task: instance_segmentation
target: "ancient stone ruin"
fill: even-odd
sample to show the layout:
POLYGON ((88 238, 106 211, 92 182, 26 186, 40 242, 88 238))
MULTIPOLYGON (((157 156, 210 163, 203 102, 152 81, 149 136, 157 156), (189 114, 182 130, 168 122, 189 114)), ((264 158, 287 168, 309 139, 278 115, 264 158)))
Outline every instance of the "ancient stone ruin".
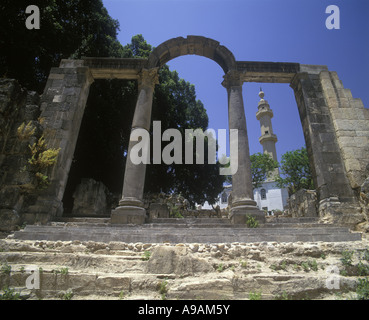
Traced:
MULTIPOLYGON (((344 87, 336 72, 328 70, 326 66, 295 63, 238 61, 228 49, 215 40, 199 36, 188 36, 171 39, 156 47, 147 59, 95 58, 86 58, 79 60, 62 60, 59 67, 52 68, 42 96, 24 90, 13 80, 0 79, 0 119, 1 123, 0 142, 0 220, 2 229, 10 229, 22 224, 45 223, 56 220, 64 215, 62 201, 90 86, 94 79, 124 79, 137 80, 139 92, 131 131, 138 129, 150 131, 152 99, 155 86, 158 82, 158 69, 167 62, 182 55, 194 54, 206 57, 218 63, 224 71, 223 85, 227 91, 229 116, 229 128, 238 130, 238 142, 239 168, 232 178, 233 200, 228 220, 233 224, 243 224, 248 214, 263 224, 265 215, 257 207, 253 197, 248 140, 243 101, 242 84, 248 82, 289 83, 294 92, 316 187, 316 206, 318 217, 330 217, 332 223, 353 226, 364 221, 368 204, 366 183, 369 154, 369 110, 365 108, 361 100, 353 97, 350 90, 344 87), (27 167, 29 152, 28 145, 46 146, 56 160, 42 171, 27 167), (34 188, 35 180, 41 188, 34 188), (43 134, 44 142, 39 140, 43 134)), ((128 156, 123 183, 123 192, 118 207, 111 211, 110 224, 144 224, 146 217, 143 194, 145 179, 145 164, 132 164, 128 156)), ((127 155, 136 142, 131 141, 127 155)), ((164 214, 157 208, 157 215, 164 214)), ((100 198, 104 196, 97 190, 100 198)))

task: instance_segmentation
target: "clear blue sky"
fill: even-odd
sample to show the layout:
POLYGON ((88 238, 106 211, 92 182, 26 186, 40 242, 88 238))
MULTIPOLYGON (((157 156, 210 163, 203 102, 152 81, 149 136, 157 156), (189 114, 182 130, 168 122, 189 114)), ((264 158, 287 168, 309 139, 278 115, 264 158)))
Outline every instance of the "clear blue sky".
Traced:
MULTIPOLYGON (((208 37, 218 41, 232 52, 238 61, 297 62, 303 64, 327 65, 329 70, 337 72, 345 87, 351 90, 355 98, 361 98, 368 109, 369 105, 369 0, 172 0, 102 0, 111 17, 120 21, 119 41, 124 45, 130 42, 133 35, 142 34, 148 43, 155 47, 168 39, 180 36, 195 35, 208 37), (329 15, 325 13, 326 7, 333 4, 340 8, 340 30, 328 30, 325 26, 326 19, 329 15)), ((250 153, 262 152, 262 148, 258 141, 260 134, 260 127, 255 115, 257 108, 259 87, 262 86, 265 96, 274 112, 273 128, 278 137, 277 150, 278 158, 287 151, 303 147, 305 143, 293 91, 288 84, 274 84, 244 83, 243 92, 250 147, 250 153)), ((170 69, 178 71, 180 77, 195 84, 197 96, 204 104, 210 118, 209 127, 216 130, 228 128, 227 101, 226 89, 221 86, 223 72, 217 63, 204 57, 194 56, 181 56, 169 62, 170 69)))

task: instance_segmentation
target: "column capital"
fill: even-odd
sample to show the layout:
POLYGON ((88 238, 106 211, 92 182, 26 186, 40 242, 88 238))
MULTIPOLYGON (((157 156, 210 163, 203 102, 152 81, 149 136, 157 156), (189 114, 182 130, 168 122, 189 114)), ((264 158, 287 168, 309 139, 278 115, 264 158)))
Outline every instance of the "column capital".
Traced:
POLYGON ((223 86, 228 89, 232 87, 238 86, 242 86, 243 82, 241 79, 241 72, 240 72, 237 70, 229 70, 223 77, 224 79, 222 83, 223 86))
POLYGON ((160 68, 151 68, 149 69, 142 69, 138 74, 138 83, 139 87, 142 86, 146 86, 153 87, 157 84, 159 84, 159 80, 158 69, 160 68))

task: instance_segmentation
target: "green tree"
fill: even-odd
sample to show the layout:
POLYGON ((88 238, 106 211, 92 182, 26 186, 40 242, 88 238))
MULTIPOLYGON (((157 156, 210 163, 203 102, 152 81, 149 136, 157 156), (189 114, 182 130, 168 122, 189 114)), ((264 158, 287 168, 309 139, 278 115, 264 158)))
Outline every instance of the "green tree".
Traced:
MULTIPOLYGON (((78 59, 84 56, 132 58, 147 58, 152 50, 151 45, 146 42, 142 35, 134 36, 129 44, 122 46, 117 39, 120 23, 110 17, 101 0, 36 0, 31 2, 26 0, 1 0, 0 5, 0 76, 15 78, 28 89, 42 93, 51 67, 57 67, 62 59, 72 58, 78 59), (41 25, 39 30, 28 30, 25 26, 26 15, 25 10, 29 4, 37 5, 40 10, 41 25)), ((133 81, 112 79, 114 80, 95 80, 91 86, 65 194, 64 203, 71 202, 74 189, 83 177, 89 177, 102 182, 115 194, 121 191, 130 130, 137 96, 137 82, 133 81)), ((161 84, 156 87, 153 104, 153 120, 161 120, 163 130, 170 128, 201 128, 205 130, 208 125, 208 118, 203 104, 197 99, 194 86, 179 77, 175 71, 170 71, 166 65, 160 69, 159 76, 161 84)), ((146 191, 160 191, 181 193, 198 202, 202 199, 210 200, 221 186, 221 178, 217 173, 217 165, 197 167, 152 165, 148 167, 146 191)))
POLYGON ((119 30, 119 22, 110 17, 101 0, 36 0, 32 1, 22 0, 1 0, 0 5, 0 76, 5 76, 17 79, 21 84, 31 90, 35 90, 42 93, 51 67, 57 67, 62 59, 71 58, 78 58, 82 56, 105 56, 118 57, 123 55, 122 47, 116 37, 119 30), (25 26, 27 15, 24 10, 31 4, 39 6, 40 12, 40 30, 28 30, 25 26))
POLYGON ((257 153, 250 156, 251 164, 251 168, 253 187, 256 188, 260 187, 262 183, 268 179, 273 174, 273 170, 275 170, 279 165, 277 161, 273 160, 273 159, 269 154, 261 153, 257 153))
MULTIPOLYGON (((261 184, 269 178, 272 173, 274 169, 278 168, 279 166, 278 162, 274 160, 270 155, 262 153, 256 153, 250 156, 251 165, 251 169, 253 188, 257 188, 261 186, 261 184)), ((228 183, 232 183, 232 176, 227 176, 226 180, 228 183)), ((230 165, 227 163, 226 167, 230 165)))
POLYGON ((296 192, 301 189, 314 189, 314 185, 307 152, 306 148, 302 148, 294 151, 289 151, 282 155, 281 164, 280 168, 282 177, 277 178, 277 185, 282 188, 287 187, 290 195, 296 192))

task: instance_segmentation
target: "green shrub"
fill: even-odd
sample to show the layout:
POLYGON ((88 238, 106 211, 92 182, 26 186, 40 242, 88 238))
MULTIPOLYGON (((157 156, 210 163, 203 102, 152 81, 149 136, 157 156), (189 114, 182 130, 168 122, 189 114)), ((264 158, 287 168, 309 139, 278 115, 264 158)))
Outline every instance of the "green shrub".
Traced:
POLYGON ((261 300, 261 296, 262 296, 261 292, 250 292, 249 295, 249 300, 261 300))
POLYGON ((369 300, 369 283, 368 278, 364 278, 362 279, 358 279, 357 290, 356 288, 357 299, 360 300, 369 300))
POLYGON ((259 222, 253 217, 249 215, 246 215, 246 224, 248 228, 255 228, 259 227, 259 222))
POLYGON ((15 290, 11 288, 6 287, 2 289, 3 293, 1 294, 0 295, 0 300, 20 300, 20 293, 15 293, 15 290))
POLYGON ((147 261, 149 260, 151 256, 151 252, 146 250, 147 251, 144 251, 142 258, 142 260, 147 261))

